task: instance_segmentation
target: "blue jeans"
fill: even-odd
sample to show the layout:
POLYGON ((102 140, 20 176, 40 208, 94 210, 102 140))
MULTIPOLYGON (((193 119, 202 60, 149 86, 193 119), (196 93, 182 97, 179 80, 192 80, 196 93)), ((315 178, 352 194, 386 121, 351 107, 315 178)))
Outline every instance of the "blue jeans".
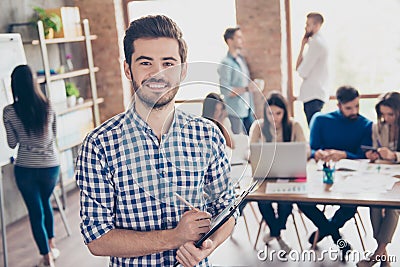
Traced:
POLYGON ((310 124, 310 122, 314 114, 321 111, 324 105, 324 102, 318 99, 315 99, 304 103, 303 106, 304 106, 304 110, 307 120, 309 126, 310 124))
POLYGON ((33 235, 41 255, 48 254, 50 250, 48 240, 54 237, 54 224, 53 211, 50 200, 54 188, 58 180, 59 174, 59 166, 46 168, 28 168, 17 166, 14 169, 17 186, 21 193, 28 210, 30 223, 33 235))

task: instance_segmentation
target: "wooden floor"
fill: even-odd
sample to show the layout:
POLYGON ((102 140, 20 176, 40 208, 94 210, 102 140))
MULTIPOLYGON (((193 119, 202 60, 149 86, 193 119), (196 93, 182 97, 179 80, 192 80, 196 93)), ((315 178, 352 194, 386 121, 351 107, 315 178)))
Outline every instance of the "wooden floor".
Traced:
MULTIPOLYGON (((355 266, 355 262, 350 262, 345 264, 327 259, 320 262, 298 262, 291 260, 284 262, 275 259, 274 261, 260 261, 257 257, 257 251, 264 248, 261 239, 258 243, 257 250, 253 249, 255 238, 257 234, 258 222, 250 207, 246 207, 244 212, 250 229, 251 243, 245 229, 244 217, 240 217, 232 236, 222 245, 217 249, 211 257, 211 261, 217 266, 324 266, 328 267, 339 266, 355 266)), ((62 223, 60 215, 55 211, 55 229, 57 240, 57 245, 61 252, 61 256, 56 260, 56 266, 60 267, 79 266, 91 267, 108 266, 108 259, 103 257, 96 257, 91 255, 82 240, 79 230, 79 194, 78 190, 73 190, 68 197, 68 207, 66 214, 72 231, 72 235, 68 237, 62 223)), ((7 234, 9 265, 11 267, 31 267, 36 265, 40 258, 39 254, 31 234, 28 218, 26 217, 7 227, 7 234)), ((356 250, 362 251, 362 249, 353 220, 347 223, 343 229, 343 235, 345 239, 351 243, 356 250)), ((365 208, 359 208, 367 229, 367 235, 362 234, 366 242, 367 250, 373 251, 376 245, 372 237, 372 229, 369 221, 368 210, 365 208)), ((292 219, 290 218, 287 225, 287 229, 283 234, 285 239, 294 249, 299 250, 299 247, 295 233, 292 219)), ((389 254, 397 256, 397 262, 392 264, 392 266, 400 266, 400 230, 397 230, 392 243, 388 248, 389 254)), ((308 235, 302 224, 298 225, 302 239, 303 248, 308 249, 307 238, 310 232, 315 229, 311 223, 306 218, 306 224, 309 231, 308 235)), ((330 238, 325 238, 320 245, 320 249, 336 249, 330 238)), ((278 249, 277 243, 272 243, 269 249, 278 249)), ((301 221, 296 213, 297 223, 301 221)), ((1 257, 0 266, 3 266, 3 260, 1 257)), ((334 211, 332 206, 328 212, 334 211)))

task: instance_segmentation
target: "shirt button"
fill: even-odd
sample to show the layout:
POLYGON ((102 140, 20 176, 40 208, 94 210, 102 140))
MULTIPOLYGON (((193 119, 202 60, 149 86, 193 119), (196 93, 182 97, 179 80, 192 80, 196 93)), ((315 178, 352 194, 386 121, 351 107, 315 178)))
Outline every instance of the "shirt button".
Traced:
POLYGON ((166 174, 166 172, 164 170, 161 172, 162 176, 165 176, 166 174))

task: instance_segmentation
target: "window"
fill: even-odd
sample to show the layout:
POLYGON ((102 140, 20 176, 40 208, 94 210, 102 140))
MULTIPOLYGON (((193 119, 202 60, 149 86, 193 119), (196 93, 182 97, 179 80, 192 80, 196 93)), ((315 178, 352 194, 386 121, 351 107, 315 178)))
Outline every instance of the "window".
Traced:
MULTIPOLYGON (((226 28, 236 26, 236 13, 234 0, 224 1, 204 0, 202 1, 190 0, 183 1, 179 0, 165 0, 163 1, 133 1, 128 4, 128 15, 130 21, 146 15, 164 14, 174 20, 182 30, 184 38, 188 45, 188 55, 189 69, 188 78, 183 82, 177 95, 176 99, 181 101, 203 99, 210 92, 220 92, 219 87, 219 79, 217 71, 217 65, 227 52, 227 47, 223 38, 223 34, 226 28), (196 83, 191 75, 190 69, 198 71, 199 67, 207 73, 207 83, 196 83)), ((184 106, 188 106, 191 111, 198 114, 200 105, 201 112, 201 103, 185 103, 184 106)))
MULTIPOLYGON (((362 0, 341 0, 333 1, 307 0, 295 1, 290 1, 291 15, 293 70, 295 70, 295 64, 304 32, 306 16, 309 12, 320 12, 324 17, 325 21, 321 30, 329 46, 330 60, 331 96, 335 94, 336 89, 342 85, 351 85, 358 89, 362 97, 360 113, 374 121, 376 116, 373 108, 376 102, 375 96, 388 91, 399 90, 400 86, 400 38, 400 2, 396 0, 388 0, 384 1, 374 0, 366 2, 362 0)), ((297 120, 305 121, 304 113, 302 109, 302 104, 296 101, 294 114, 297 120)), ((293 76, 293 93, 296 97, 302 81, 296 71, 293 76)), ((323 112, 332 111, 336 106, 336 101, 332 100, 324 108, 323 112)))

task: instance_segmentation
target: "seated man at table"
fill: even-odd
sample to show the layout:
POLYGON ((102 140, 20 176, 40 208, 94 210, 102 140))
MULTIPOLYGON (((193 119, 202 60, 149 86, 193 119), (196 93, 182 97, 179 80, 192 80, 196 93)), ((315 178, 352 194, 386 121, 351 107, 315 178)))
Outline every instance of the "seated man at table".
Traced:
MULTIPOLYGON (((338 110, 325 114, 319 114, 314 116, 310 124, 310 136, 311 156, 317 161, 321 160, 325 162, 333 161, 335 162, 344 159, 358 159, 365 158, 364 152, 360 148, 361 145, 372 145, 371 134, 372 122, 359 114, 359 94, 357 90, 349 86, 342 86, 337 90, 336 95, 338 103, 338 110)), ((357 206, 342 206, 337 210, 332 218, 327 219, 322 211, 317 208, 316 204, 298 204, 299 207, 308 218, 318 227, 318 231, 311 234, 309 241, 312 244, 320 241, 325 237, 330 235, 335 243, 341 238, 339 230, 347 221, 353 217, 357 210, 357 206)), ((344 247, 340 246, 343 255, 352 248, 348 244, 344 247)))

